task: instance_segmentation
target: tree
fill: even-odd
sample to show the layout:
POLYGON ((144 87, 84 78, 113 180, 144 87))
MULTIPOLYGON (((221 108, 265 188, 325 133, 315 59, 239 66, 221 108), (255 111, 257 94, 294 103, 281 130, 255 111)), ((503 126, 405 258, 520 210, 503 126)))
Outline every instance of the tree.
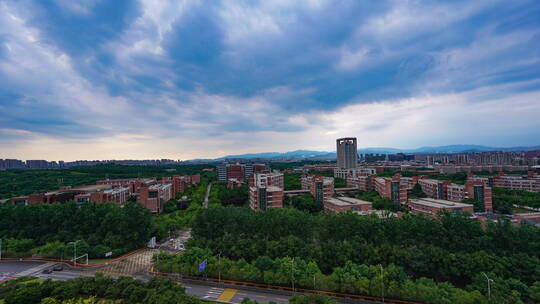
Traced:
POLYGON ((413 197, 420 198, 424 198, 428 196, 423 192, 421 185, 418 183, 416 183, 412 189, 410 194, 411 198, 415 198, 413 197))

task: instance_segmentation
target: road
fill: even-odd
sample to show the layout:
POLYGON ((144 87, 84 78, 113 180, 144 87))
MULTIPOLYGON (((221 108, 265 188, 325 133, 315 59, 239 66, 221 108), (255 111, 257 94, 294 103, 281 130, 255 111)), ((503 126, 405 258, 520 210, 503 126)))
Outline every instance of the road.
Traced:
MULTIPOLYGON (((217 302, 239 304, 246 298, 260 302, 288 303, 290 296, 280 291, 261 289, 257 289, 241 286, 223 286, 205 282, 191 281, 181 281, 182 286, 186 287, 186 293, 203 300, 217 302)), ((91 271, 81 268, 74 268, 64 265, 64 271, 54 271, 48 275, 42 272, 46 269, 51 269, 60 263, 52 262, 14 261, 0 261, 0 283, 13 278, 25 276, 31 276, 40 278, 64 281, 80 277, 90 277, 95 275, 96 271, 91 271)), ((140 280, 147 281, 152 277, 139 269, 135 272, 131 273, 123 273, 118 272, 98 271, 110 276, 115 277, 126 275, 140 280)), ((355 299, 354 303, 373 303, 355 299)), ((114 267, 119 267, 123 264, 118 262, 118 265, 110 265, 114 267)), ((336 299, 344 303, 351 303, 342 299, 336 299)), ((142 258, 147 254, 141 253, 142 258)), ((130 266, 126 269, 136 268, 130 266)), ((137 266, 137 261, 133 261, 137 266)), ((128 263, 129 259, 124 262, 128 263)))
MULTIPOLYGON (((224 288, 206 285, 204 282, 198 283, 190 282, 181 283, 186 288, 186 292, 203 300, 227 303, 240 304, 243 299, 247 298, 261 302, 267 302, 272 301, 278 303, 287 303, 289 296, 277 294, 270 292, 247 290, 240 287, 230 288, 224 288)), ((40 278, 65 281, 71 279, 84 276, 93 276, 94 273, 64 266, 64 271, 54 271, 50 274, 45 274, 41 272, 45 269, 51 269, 59 263, 52 262, 14 261, 0 261, 0 282, 12 278, 24 276, 32 276, 40 278)), ((137 275, 136 278, 148 281, 150 277, 146 275, 137 275)), ((110 273, 106 274, 117 278, 117 276, 110 273)))
POLYGON ((203 202, 203 206, 204 208, 208 208, 208 200, 210 192, 212 186, 212 182, 211 181, 207 187, 205 198, 203 202))

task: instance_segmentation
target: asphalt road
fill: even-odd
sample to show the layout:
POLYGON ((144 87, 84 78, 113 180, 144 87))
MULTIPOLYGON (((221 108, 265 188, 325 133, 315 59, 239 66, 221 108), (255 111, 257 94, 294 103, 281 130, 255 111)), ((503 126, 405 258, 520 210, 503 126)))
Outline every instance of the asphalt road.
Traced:
MULTIPOLYGON (((240 288, 225 288, 189 283, 181 283, 185 287, 187 293, 204 300, 238 304, 246 297, 261 302, 267 302, 272 301, 278 303, 288 303, 288 297, 269 293, 243 290, 240 288)), ((77 269, 73 269, 65 266, 63 271, 54 271, 50 274, 46 274, 42 273, 44 269, 51 269, 59 263, 49 262, 17 261, 0 261, 0 282, 11 278, 25 276, 32 276, 40 278, 56 280, 68 280, 83 276, 89 276, 89 274, 77 269)), ((139 279, 148 280, 148 277, 139 277, 139 279)))
MULTIPOLYGON (((289 295, 283 295, 280 291, 264 290, 255 290, 239 286, 227 287, 208 285, 204 282, 199 283, 190 281, 181 283, 186 289, 187 294, 195 296, 203 300, 226 303, 240 304, 245 297, 260 302, 288 303, 289 295)), ((27 276, 32 276, 40 278, 56 280, 68 280, 83 276, 93 276, 88 272, 83 272, 82 269, 75 269, 64 266, 64 271, 54 271, 50 274, 46 274, 42 273, 44 269, 51 269, 59 263, 49 262, 19 261, 0 261, 0 282, 16 277, 27 276)), ((137 279, 147 281, 150 277, 146 275, 134 277, 137 279)), ((356 301, 354 303, 368 303, 370 302, 356 301)))

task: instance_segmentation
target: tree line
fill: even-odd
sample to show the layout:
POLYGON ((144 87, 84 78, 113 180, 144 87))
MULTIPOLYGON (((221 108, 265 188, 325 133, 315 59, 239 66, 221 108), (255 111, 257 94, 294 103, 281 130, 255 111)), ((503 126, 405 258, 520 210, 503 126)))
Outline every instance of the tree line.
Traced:
MULTIPOLYGON (((431 279, 425 278, 414 280, 406 274, 403 268, 391 264, 387 266, 358 264, 348 261, 341 267, 335 267, 330 274, 323 274, 316 262, 302 259, 288 257, 271 259, 267 256, 260 256, 250 263, 243 259, 237 260, 213 256, 211 250, 192 247, 181 255, 163 253, 153 258, 159 271, 181 273, 185 275, 198 276, 206 275, 217 278, 256 282, 265 284, 333 291, 381 297, 405 299, 437 304, 444 303, 488 303, 484 282, 480 273, 468 290, 458 288, 447 282, 437 282, 431 279), (202 261, 207 261, 207 267, 201 272, 199 267, 202 261)), ((520 295, 512 292, 513 285, 508 281, 495 280, 498 284, 494 285, 493 299, 505 303, 521 303, 520 295)), ((531 302, 540 298, 540 282, 537 282, 533 287, 527 290, 526 301, 531 302)))
POLYGON ((159 278, 154 278, 149 281, 145 282, 128 277, 121 277, 116 279, 98 274, 94 277, 83 277, 65 281, 54 281, 50 280, 40 281, 25 277, 8 281, 0 286, 0 300, 3 299, 5 304, 64 304, 87 303, 91 304, 98 303, 108 304, 119 303, 176 304, 198 304, 204 302, 185 293, 185 289, 171 280, 159 278))
POLYGON ((468 288, 477 281, 480 273, 485 272, 503 282, 508 283, 523 299, 527 299, 530 287, 540 280, 540 229, 528 224, 513 226, 508 221, 490 222, 484 227, 464 214, 445 214, 437 219, 420 216, 405 215, 401 218, 380 219, 376 217, 363 217, 350 213, 326 215, 311 215, 294 209, 270 210, 266 212, 255 212, 247 209, 215 207, 199 212, 193 221, 192 240, 189 245, 194 247, 207 248, 215 255, 219 254, 235 261, 244 260, 250 264, 263 255, 272 259, 294 257, 315 262, 322 272, 328 276, 337 267, 342 267, 349 261, 356 264, 388 266, 392 264, 403 269, 406 274, 415 280, 425 277, 441 282, 447 281, 459 287, 468 288))
POLYGON ((114 203, 88 203, 79 205, 75 203, 68 203, 64 204, 55 204, 23 205, 0 204, 0 236, 3 240, 3 256, 28 256, 32 254, 38 254, 45 257, 72 258, 74 246, 68 242, 77 241, 77 248, 78 256, 87 253, 92 257, 104 257, 105 253, 111 251, 114 256, 144 246, 156 231, 152 216, 148 210, 137 203, 127 203, 122 206, 114 203))
POLYGON ((93 184, 98 180, 106 179, 148 177, 154 177, 161 178, 165 176, 180 175, 188 175, 201 174, 201 180, 209 180, 215 176, 214 172, 200 172, 205 167, 209 165, 181 165, 159 166, 149 166, 135 165, 131 166, 111 164, 101 164, 103 165, 74 167, 67 169, 20 170, 10 170, 0 171, 0 198, 6 198, 50 191, 58 189, 62 185, 78 186, 83 185, 93 184))

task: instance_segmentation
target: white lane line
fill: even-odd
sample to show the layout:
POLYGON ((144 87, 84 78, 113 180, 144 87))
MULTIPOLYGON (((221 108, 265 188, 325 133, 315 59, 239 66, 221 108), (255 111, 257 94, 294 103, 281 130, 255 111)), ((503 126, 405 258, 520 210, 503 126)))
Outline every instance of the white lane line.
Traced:
POLYGON ((42 270, 57 264, 56 262, 50 262, 42 264, 26 270, 18 273, 15 275, 20 276, 28 276, 42 271, 42 270))

